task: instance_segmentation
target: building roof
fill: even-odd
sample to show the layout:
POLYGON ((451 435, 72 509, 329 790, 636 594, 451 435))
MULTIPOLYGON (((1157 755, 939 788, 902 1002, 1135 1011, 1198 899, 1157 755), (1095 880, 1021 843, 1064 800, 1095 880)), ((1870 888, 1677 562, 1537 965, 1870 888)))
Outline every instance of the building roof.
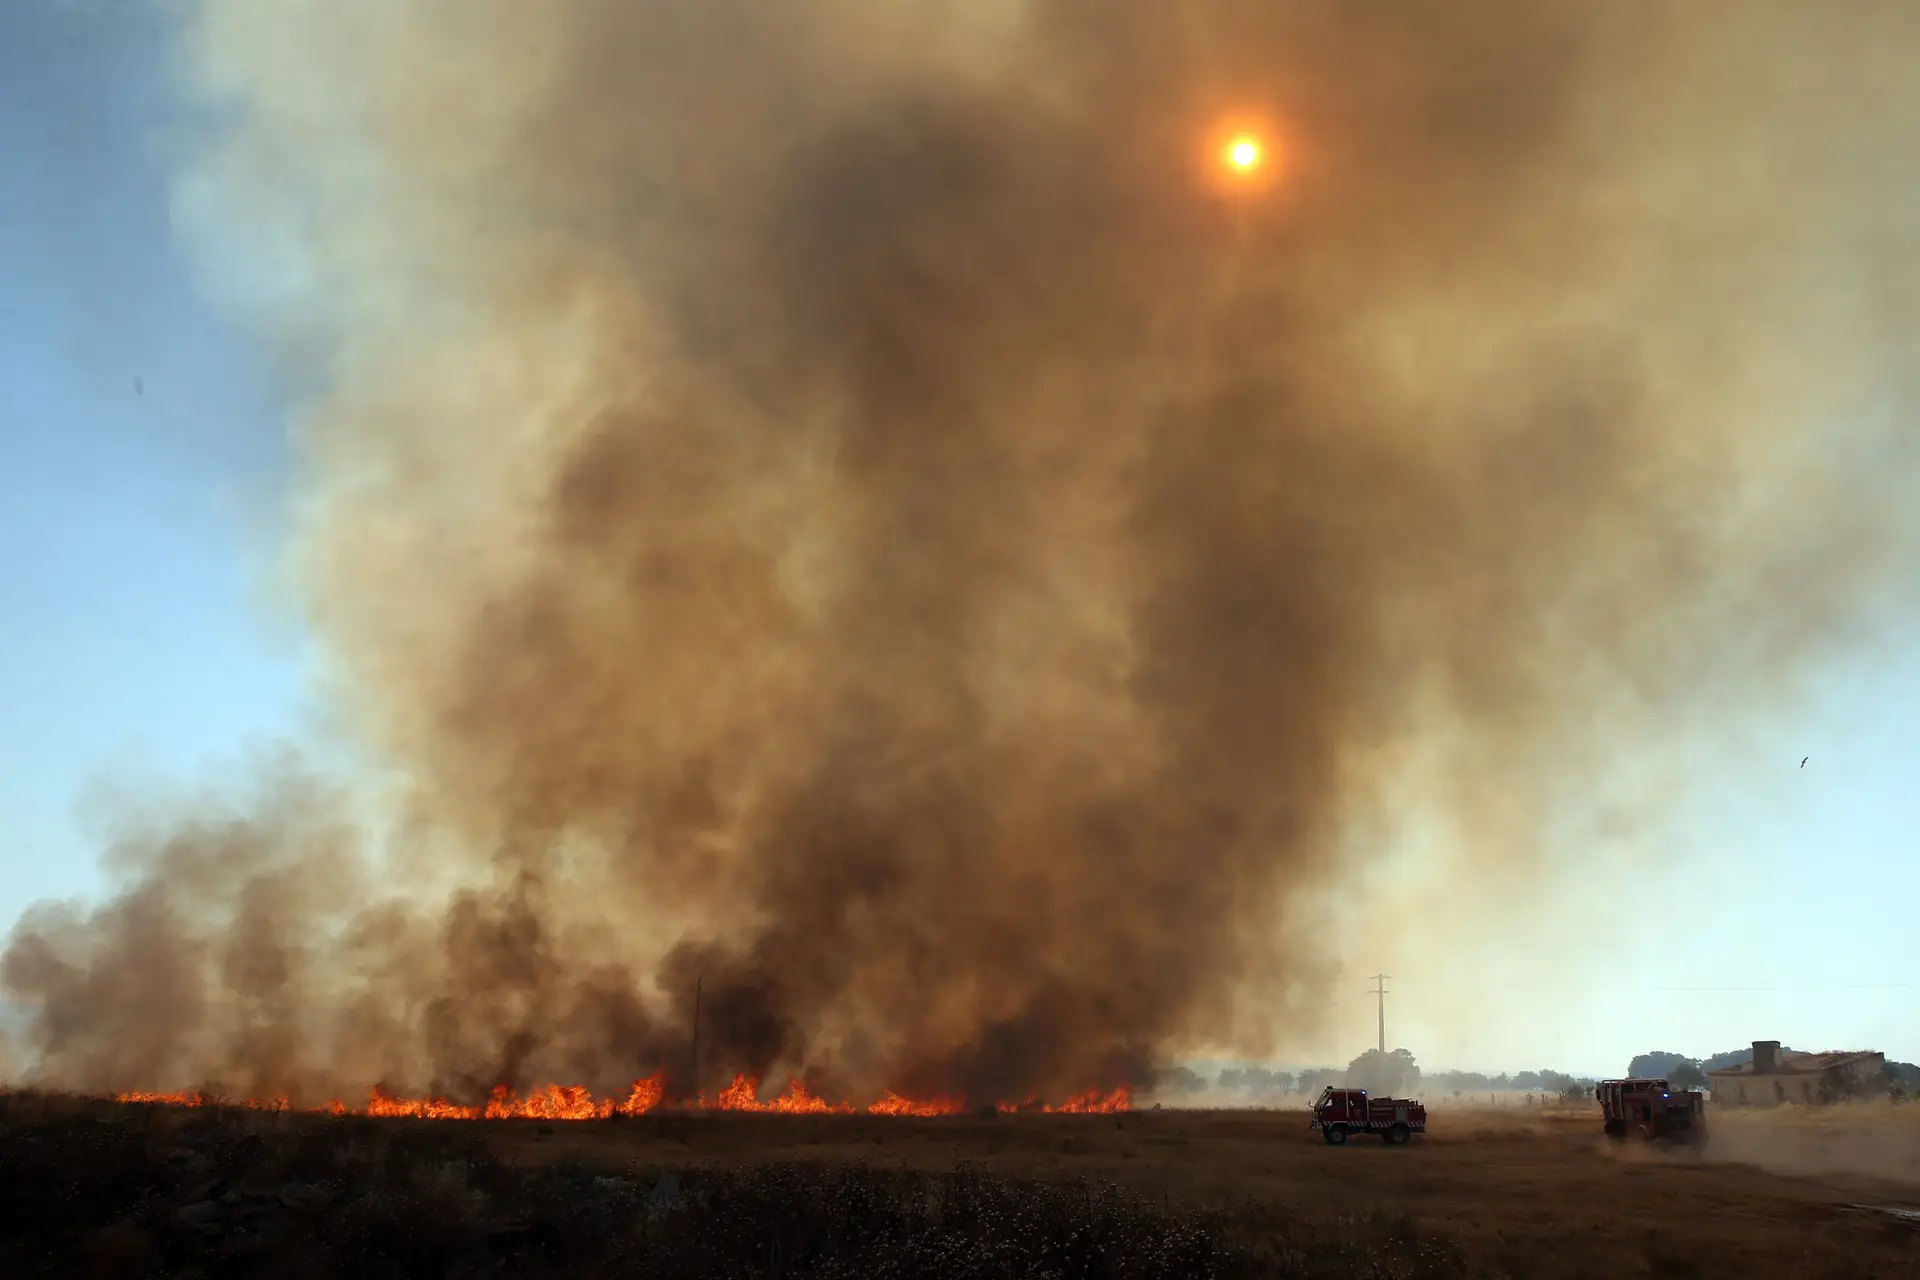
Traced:
POLYGON ((1756 1073, 1754 1063, 1748 1062, 1707 1072, 1708 1078, 1749 1076, 1754 1074, 1774 1075, 1811 1074, 1854 1065, 1866 1061, 1883 1057, 1880 1051, 1831 1051, 1819 1053, 1783 1052, 1779 1072, 1756 1073))

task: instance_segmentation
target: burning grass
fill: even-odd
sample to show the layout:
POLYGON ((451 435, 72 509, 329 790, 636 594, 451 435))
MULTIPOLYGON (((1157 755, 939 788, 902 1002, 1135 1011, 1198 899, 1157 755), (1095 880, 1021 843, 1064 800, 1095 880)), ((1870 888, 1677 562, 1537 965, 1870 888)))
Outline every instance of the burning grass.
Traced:
POLYGON ((1587 1117, 1490 1128, 1465 1114, 1407 1147, 1326 1146, 1306 1131, 1304 1113, 1140 1111, 1116 1115, 753 1113, 666 1108, 584 1124, 521 1121, 417 1123, 412 1118, 220 1106, 136 1106, 61 1095, 0 1094, 0 1192, 15 1232, 0 1236, 0 1275, 370 1276, 511 1274, 601 1276, 1106 1275, 1484 1277, 1597 1280, 1628 1276, 1881 1280, 1920 1274, 1920 1235, 1902 1221, 1850 1206, 1911 1201, 1898 1188, 1780 1177, 1749 1165, 1643 1155, 1628 1168, 1587 1117))
POLYGON ((1456 1249, 1423 1239, 1410 1219, 1367 1218, 1312 1225, 1272 1206, 1188 1210, 1095 1180, 1046 1181, 1004 1176, 964 1162, 940 1173, 788 1159, 727 1168, 641 1169, 507 1159, 477 1127, 398 1124, 378 1117, 333 1117, 208 1106, 160 1111, 91 1100, 12 1094, 0 1106, 0 1194, 18 1228, 0 1239, 0 1273, 11 1277, 168 1274, 277 1277, 530 1275, 674 1277, 984 1277, 1010 1275, 1133 1277, 1401 1277, 1437 1280, 1469 1274, 1456 1249))
MULTIPOLYGON (((365 1104, 355 1109, 335 1098, 319 1108, 296 1108, 287 1100, 230 1100, 212 1092, 124 1092, 114 1096, 120 1103, 191 1108, 224 1105, 250 1110, 308 1110, 325 1114, 453 1120, 533 1119, 559 1121, 582 1121, 644 1115, 663 1108, 667 1094, 664 1072, 633 1083, 625 1098, 596 1097, 583 1086, 546 1085, 521 1096, 505 1085, 495 1086, 486 1102, 466 1106, 441 1097, 411 1098, 397 1096, 376 1085, 365 1104)), ((761 1100, 759 1079, 742 1074, 710 1098, 704 1091, 678 1110, 802 1114, 858 1114, 923 1117, 962 1114, 968 1110, 967 1100, 956 1097, 910 1098, 891 1092, 862 1109, 844 1101, 833 1103, 811 1092, 803 1081, 792 1080, 785 1091, 770 1099, 761 1100)), ((1036 1112, 1047 1114, 1110 1114, 1131 1111, 1131 1089, 1123 1084, 1110 1091, 1089 1090, 1057 1106, 1032 1099, 1019 1103, 996 1102, 980 1109, 999 1113, 1036 1112)))

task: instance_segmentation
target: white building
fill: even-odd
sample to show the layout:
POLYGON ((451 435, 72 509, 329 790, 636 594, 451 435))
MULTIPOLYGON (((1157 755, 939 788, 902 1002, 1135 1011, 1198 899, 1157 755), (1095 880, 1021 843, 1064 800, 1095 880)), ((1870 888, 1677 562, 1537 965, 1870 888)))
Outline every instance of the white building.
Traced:
POLYGON ((1785 1104, 1818 1104, 1884 1091, 1885 1056, 1879 1051, 1833 1051, 1821 1053, 1783 1053, 1779 1041, 1755 1041, 1752 1061, 1707 1073, 1713 1103, 1723 1106, 1773 1106, 1785 1104))

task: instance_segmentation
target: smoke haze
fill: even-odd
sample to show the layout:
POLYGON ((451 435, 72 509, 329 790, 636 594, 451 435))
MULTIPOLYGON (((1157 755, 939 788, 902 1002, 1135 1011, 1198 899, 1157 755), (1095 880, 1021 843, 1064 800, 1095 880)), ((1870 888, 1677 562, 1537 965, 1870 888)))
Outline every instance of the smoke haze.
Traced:
POLYGON ((1203 1046, 1252 1055, 1311 1032, 1344 935, 1469 939, 1515 894, 1551 894, 1558 873, 1536 852, 1626 751, 1647 774, 1612 780, 1649 805, 1691 745, 1788 696, 1813 662, 1862 637, 1913 546, 1904 506, 1917 195, 1891 159, 1915 153, 1920 15, 1892 5, 1548 6, 1522 1, 869 4, 849 0, 194 2, 182 13, 182 71, 212 107, 179 162, 178 215, 212 293, 246 320, 302 388, 288 574, 328 652, 327 693, 377 783, 264 760, 254 789, 128 812, 109 856, 123 891, 102 908, 38 907, 12 934, 4 983, 38 1010, 30 1044, 39 1079, 90 1089, 220 1086, 252 1095, 356 1096, 370 1084, 464 1095, 558 1079, 610 1091, 662 1066, 685 1091, 695 983, 701 987, 701 1080, 803 1073, 829 1093, 944 1092, 998 1100, 1147 1082, 1156 1061, 1203 1046), (1442 836, 1422 855, 1421 902, 1371 887, 1354 833, 1392 831, 1410 795, 1442 836), (1272 179, 1236 192, 1210 167, 1209 140, 1241 120, 1273 139, 1272 179))

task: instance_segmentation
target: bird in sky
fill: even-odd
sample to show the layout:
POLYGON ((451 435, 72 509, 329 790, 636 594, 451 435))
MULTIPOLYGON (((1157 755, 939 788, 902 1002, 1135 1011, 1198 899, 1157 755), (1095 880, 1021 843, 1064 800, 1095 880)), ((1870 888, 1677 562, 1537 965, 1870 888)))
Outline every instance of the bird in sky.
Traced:
POLYGON ((1804 769, 1804 767, 1810 757, 1803 757, 1803 759, 1800 763, 1800 768, 1804 769))

